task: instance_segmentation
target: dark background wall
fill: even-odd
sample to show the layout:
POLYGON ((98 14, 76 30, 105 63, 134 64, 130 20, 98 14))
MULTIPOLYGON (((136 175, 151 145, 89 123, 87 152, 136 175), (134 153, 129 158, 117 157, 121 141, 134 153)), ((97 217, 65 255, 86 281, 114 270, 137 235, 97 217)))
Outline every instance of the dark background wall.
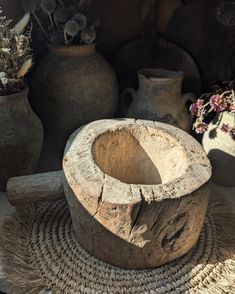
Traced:
MULTIPOLYGON (((194 0, 189 1, 171 0, 95 0, 91 3, 93 7, 101 17, 101 25, 98 31, 98 50, 107 58, 111 60, 120 47, 139 36, 152 33, 156 33, 176 43, 186 50, 194 59, 198 66, 202 76, 204 91, 207 88, 210 82, 216 79, 226 80, 234 78, 235 74, 235 25, 229 26, 219 23, 217 15, 220 8, 224 3, 235 2, 232 0, 204 0, 202 1, 194 0), (146 3, 150 3, 149 9, 146 9, 146 3)), ((19 19, 22 14, 19 0, 0 0, 0 5, 6 15, 15 21, 19 19)), ((35 24, 33 38, 33 46, 37 62, 46 52, 45 42, 38 37, 37 28, 35 24)))

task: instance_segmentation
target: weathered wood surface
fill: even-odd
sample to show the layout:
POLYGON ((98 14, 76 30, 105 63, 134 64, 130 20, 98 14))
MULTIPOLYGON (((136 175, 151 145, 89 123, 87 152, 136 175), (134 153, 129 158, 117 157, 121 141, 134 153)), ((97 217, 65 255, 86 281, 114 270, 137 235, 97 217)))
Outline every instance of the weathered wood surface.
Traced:
POLYGON ((66 146, 63 166, 66 179, 64 183, 66 197, 70 208, 74 229, 78 240, 83 248, 95 256, 108 263, 125 268, 143 269, 160 265, 173 260, 189 251, 197 242, 203 223, 209 196, 209 180, 211 176, 211 169, 210 164, 200 144, 187 134, 174 127, 161 123, 128 119, 106 120, 92 123, 74 133, 70 138, 66 146))
POLYGON ((63 180, 62 180, 64 176, 62 171, 55 171, 57 172, 52 172, 39 174, 28 176, 14 177, 9 180, 7 184, 7 197, 9 201, 12 205, 23 205, 31 203, 35 203, 41 201, 56 200, 64 198, 63 180))

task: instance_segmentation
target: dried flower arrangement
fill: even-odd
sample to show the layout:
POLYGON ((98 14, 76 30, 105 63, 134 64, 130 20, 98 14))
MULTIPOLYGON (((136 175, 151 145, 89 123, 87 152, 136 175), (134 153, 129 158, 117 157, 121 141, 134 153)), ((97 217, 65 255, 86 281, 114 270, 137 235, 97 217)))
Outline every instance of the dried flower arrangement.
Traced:
POLYGON ((12 94, 21 91, 25 87, 24 80, 25 75, 27 74, 32 65, 32 57, 30 45, 31 35, 31 30, 32 26, 27 26, 30 18, 28 13, 25 15, 16 26, 12 28, 11 26, 12 20, 7 20, 5 16, 2 16, 2 11, 0 8, 0 96, 12 94))
POLYGON ((96 35, 95 28, 99 25, 99 21, 97 17, 89 12, 87 14, 87 8, 89 4, 90 0, 21 0, 22 6, 25 12, 31 13, 35 19, 45 36, 48 42, 54 45, 90 44, 94 43, 96 39, 96 35))
MULTIPOLYGON (((235 113, 235 80, 230 82, 222 82, 216 83, 213 87, 213 92, 204 94, 194 103, 190 106, 190 110, 192 115, 198 117, 193 125, 193 129, 198 133, 202 133, 208 130, 208 124, 204 121, 207 116, 212 112, 219 113, 225 112, 235 113)), ((230 135, 233 140, 235 140, 235 130, 234 126, 230 126, 227 124, 221 124, 220 130, 230 135)))

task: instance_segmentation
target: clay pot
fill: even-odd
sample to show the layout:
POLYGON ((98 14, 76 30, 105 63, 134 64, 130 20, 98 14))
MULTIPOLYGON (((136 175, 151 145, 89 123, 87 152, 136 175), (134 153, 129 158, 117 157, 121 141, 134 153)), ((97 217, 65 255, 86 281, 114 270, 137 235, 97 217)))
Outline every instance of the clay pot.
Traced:
POLYGON ((34 75, 32 85, 32 102, 36 111, 41 119, 45 128, 46 132, 50 135, 58 137, 63 141, 63 148, 67 138, 75 129, 88 122, 102 118, 106 118, 113 117, 115 111, 118 98, 118 88, 115 74, 110 66, 96 50, 94 45, 66 47, 49 47, 49 52, 38 66, 34 75))
POLYGON ((124 111, 127 117, 153 120, 167 123, 175 126, 187 131, 191 131, 191 118, 186 106, 186 101, 194 101, 194 96, 190 93, 182 95, 181 90, 184 74, 180 71, 172 71, 160 69, 141 69, 138 71, 139 83, 139 88, 137 92, 131 88, 127 88, 122 95, 122 100, 124 100, 124 111), (129 93, 132 97, 129 109, 127 106, 127 99, 129 93))
POLYGON ((215 117, 215 119, 209 124, 208 131, 204 134, 202 142, 204 148, 210 160, 212 165, 213 171, 212 179, 216 184, 228 187, 235 187, 235 141, 227 134, 221 131, 220 128, 223 124, 228 124, 235 129, 235 113, 223 112, 215 117))
POLYGON ((140 269, 155 267, 173 260, 185 254, 196 244, 202 228, 208 203, 209 193, 209 180, 211 176, 211 169, 209 161, 202 147, 195 139, 185 132, 172 126, 157 122, 128 119, 120 120, 103 120, 94 122, 75 131, 70 137, 66 146, 63 161, 63 171, 9 179, 7 187, 8 200, 14 205, 62 198, 65 194, 70 210, 75 234, 81 246, 93 255, 106 262, 123 268, 140 269))
POLYGON ((9 177, 29 174, 34 172, 40 156, 43 142, 43 130, 41 122, 32 110, 29 104, 27 96, 28 94, 28 89, 26 89, 21 92, 6 96, 0 96, 0 141, 0 190, 5 190, 6 183, 9 177))

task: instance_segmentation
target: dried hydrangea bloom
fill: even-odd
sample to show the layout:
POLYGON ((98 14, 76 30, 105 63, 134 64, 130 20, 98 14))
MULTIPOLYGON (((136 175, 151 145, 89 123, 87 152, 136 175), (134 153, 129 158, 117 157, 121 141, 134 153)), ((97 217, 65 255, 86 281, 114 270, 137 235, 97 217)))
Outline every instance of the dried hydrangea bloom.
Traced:
POLYGON ((221 97, 221 95, 216 94, 218 95, 213 95, 210 99, 210 105, 212 109, 216 112, 222 112, 226 110, 228 106, 227 102, 221 97))
POLYGON ((200 113, 199 115, 199 111, 203 106, 205 102, 203 99, 198 99, 195 103, 191 104, 190 109, 191 114, 194 116, 199 116, 202 114, 200 113))
POLYGON ((79 24, 74 20, 68 20, 70 21, 66 22, 64 29, 64 32, 69 35, 69 36, 74 37, 77 35, 80 30, 79 24))
POLYGON ((96 39, 96 35, 94 27, 90 26, 91 27, 88 27, 83 30, 82 29, 81 35, 81 39, 84 43, 85 44, 90 44, 94 43, 95 39, 96 39))
POLYGON ((229 129, 229 125, 224 123, 223 123, 221 127, 220 128, 221 131, 225 133, 228 133, 230 128, 229 129))
POLYGON ((199 123, 198 123, 194 125, 194 130, 195 128, 196 133, 200 134, 205 132, 206 130, 207 132, 208 126, 209 125, 203 122, 199 123))

